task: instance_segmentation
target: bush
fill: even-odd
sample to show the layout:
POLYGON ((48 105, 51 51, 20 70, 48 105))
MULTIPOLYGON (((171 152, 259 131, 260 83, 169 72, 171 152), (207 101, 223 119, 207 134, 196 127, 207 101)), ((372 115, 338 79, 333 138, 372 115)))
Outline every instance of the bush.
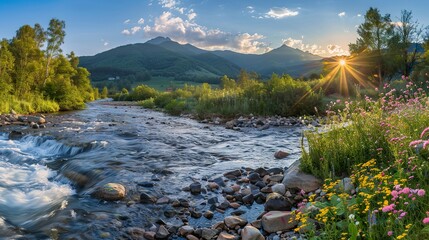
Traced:
POLYGON ((177 100, 175 99, 173 100, 165 106, 165 109, 169 114, 174 115, 179 115, 186 110, 186 102, 183 100, 177 100))
POLYGON ((154 98, 150 98, 139 102, 139 105, 145 108, 151 109, 155 108, 155 103, 154 98))
POLYGON ((167 93, 162 93, 155 98, 155 105, 160 108, 163 108, 169 103, 173 100, 173 97, 171 93, 165 92, 167 93))
POLYGON ((131 94, 130 93, 131 100, 136 101, 145 100, 151 98, 155 98, 158 94, 157 90, 148 86, 144 85, 140 85, 133 89, 133 90, 131 94))

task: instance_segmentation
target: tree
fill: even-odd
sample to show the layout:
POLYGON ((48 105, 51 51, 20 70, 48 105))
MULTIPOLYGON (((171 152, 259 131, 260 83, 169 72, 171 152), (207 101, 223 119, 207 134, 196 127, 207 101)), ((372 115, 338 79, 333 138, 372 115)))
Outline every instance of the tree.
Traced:
POLYGON ((221 79, 220 81, 220 85, 222 89, 225 89, 230 90, 235 89, 237 84, 236 83, 234 79, 232 79, 228 78, 225 74, 221 79))
POLYGON ((14 58, 12 54, 9 49, 9 44, 7 40, 3 39, 0 43, 0 95, 8 93, 12 90, 12 80, 11 75, 13 71, 14 67, 14 58))
POLYGON ((422 40, 422 29, 417 21, 414 21, 412 15, 412 11, 402 10, 401 14, 400 21, 395 24, 395 35, 398 40, 397 48, 399 52, 400 60, 400 73, 405 76, 409 76, 419 57, 418 48, 419 44, 422 40))
POLYGON ((101 94, 101 98, 104 99, 108 97, 108 90, 106 86, 104 87, 103 88, 101 94))
POLYGON ((61 53, 62 52, 61 45, 64 41, 65 33, 64 29, 65 27, 65 22, 57 19, 51 19, 49 25, 48 29, 46 33, 47 37, 47 47, 45 52, 47 61, 46 60, 45 77, 43 85, 45 85, 47 80, 49 76, 49 69, 52 58, 53 57, 61 53))
POLYGON ((387 49, 389 41, 392 36, 393 32, 393 28, 389 14, 382 16, 377 8, 371 8, 365 13, 365 22, 361 24, 358 28, 357 32, 359 37, 355 43, 349 44, 349 49, 352 54, 368 54, 374 59, 374 63, 376 66, 376 70, 378 78, 380 85, 381 85, 383 81, 383 77, 385 70, 385 61, 383 53, 383 49, 387 49))

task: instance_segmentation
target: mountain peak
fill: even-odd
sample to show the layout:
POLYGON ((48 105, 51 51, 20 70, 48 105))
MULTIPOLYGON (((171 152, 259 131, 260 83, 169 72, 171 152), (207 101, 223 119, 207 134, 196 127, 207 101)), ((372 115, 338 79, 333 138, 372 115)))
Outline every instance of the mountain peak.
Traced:
POLYGON ((157 37, 152 39, 146 42, 147 43, 148 43, 152 44, 157 45, 161 44, 165 42, 169 42, 172 41, 169 37, 165 37, 159 36, 157 37))

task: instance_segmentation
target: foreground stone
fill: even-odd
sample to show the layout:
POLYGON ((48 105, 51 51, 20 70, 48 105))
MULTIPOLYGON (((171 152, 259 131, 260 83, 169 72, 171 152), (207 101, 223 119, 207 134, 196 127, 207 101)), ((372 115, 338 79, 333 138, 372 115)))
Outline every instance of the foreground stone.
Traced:
POLYGON ((311 192, 316 190, 322 186, 322 181, 314 176, 309 174, 303 173, 299 168, 299 161, 296 161, 295 163, 291 165, 284 175, 283 181, 282 182, 285 186, 287 188, 298 188, 303 190, 306 192, 311 192))
POLYGON ((285 231, 290 230, 296 227, 297 223, 294 218, 294 216, 291 212, 287 211, 271 211, 267 213, 262 217, 262 226, 265 231, 269 233, 273 233, 279 231, 285 231))
POLYGON ((275 159, 276 158, 277 159, 281 159, 285 158, 291 154, 288 153, 280 150, 278 151, 274 154, 275 159))
POLYGON ((115 201, 123 199, 125 196, 126 190, 124 186, 120 184, 116 183, 108 183, 99 188, 92 194, 96 197, 103 200, 110 201, 115 201))
POLYGON ((241 231, 242 240, 263 240, 265 239, 263 235, 262 235, 258 229, 252 226, 247 226, 241 231))
POLYGON ((221 232, 218 237, 217 240, 233 240, 237 239, 236 236, 233 235, 225 232, 221 232))
POLYGON ((247 221, 239 217, 235 216, 229 216, 224 219, 224 222, 227 227, 232 229, 236 227, 237 226, 245 226, 247 223, 247 221))

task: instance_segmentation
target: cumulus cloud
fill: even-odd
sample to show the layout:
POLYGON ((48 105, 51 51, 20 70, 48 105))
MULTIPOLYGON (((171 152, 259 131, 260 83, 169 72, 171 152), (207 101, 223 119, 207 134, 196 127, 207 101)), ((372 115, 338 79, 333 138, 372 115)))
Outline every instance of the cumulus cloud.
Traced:
POLYGON ((129 19, 126 20, 122 23, 126 24, 130 23, 131 20, 129 19))
POLYGON ((181 43, 190 43, 198 47, 210 50, 218 49, 219 50, 232 50, 244 53, 254 53, 260 51, 269 46, 261 40, 266 38, 262 35, 256 33, 252 34, 248 33, 235 34, 222 31, 218 29, 209 29, 206 27, 198 24, 191 20, 186 20, 180 17, 175 16, 170 12, 166 11, 156 18, 152 26, 146 25, 143 29, 146 37, 150 38, 160 36, 167 36, 181 43))
POLYGON ((362 17, 362 15, 361 14, 357 14, 357 17, 362 17))
POLYGON ((121 33, 125 35, 131 35, 131 33, 128 29, 124 29, 121 33))
POLYGON ((138 24, 144 24, 145 20, 142 18, 141 17, 138 21, 138 24))
POLYGON ((167 8, 173 10, 175 10, 182 14, 184 14, 186 8, 182 7, 179 7, 180 3, 180 1, 176 0, 159 0, 158 2, 163 8, 167 8))
POLYGON ((338 45, 333 44, 329 44, 327 47, 328 53, 331 55, 349 55, 350 53, 346 50, 342 49, 342 47, 338 45))
POLYGON ((187 16, 188 18, 188 20, 193 20, 197 15, 194 11, 193 9, 189 9, 191 10, 189 11, 187 16))
POLYGON ((266 18, 269 18, 280 19, 288 17, 296 16, 300 13, 298 11, 294 11, 287 8, 279 8, 275 7, 277 8, 271 8, 265 15, 266 18))
POLYGON ((333 44, 330 44, 325 47, 315 44, 309 44, 304 42, 303 39, 295 39, 288 37, 290 38, 284 39, 283 40, 283 44, 290 47, 298 49, 302 51, 311 53, 317 55, 323 56, 342 55, 349 55, 349 52, 341 48, 341 46, 333 44))
POLYGON ((340 17, 344 17, 346 14, 346 12, 341 12, 337 15, 340 17))
POLYGON ((391 22, 390 24, 394 26, 395 27, 403 27, 404 23, 399 21, 395 22, 391 22))
POLYGON ((246 8, 249 14, 250 13, 254 13, 255 11, 254 7, 252 6, 247 6, 246 8))

